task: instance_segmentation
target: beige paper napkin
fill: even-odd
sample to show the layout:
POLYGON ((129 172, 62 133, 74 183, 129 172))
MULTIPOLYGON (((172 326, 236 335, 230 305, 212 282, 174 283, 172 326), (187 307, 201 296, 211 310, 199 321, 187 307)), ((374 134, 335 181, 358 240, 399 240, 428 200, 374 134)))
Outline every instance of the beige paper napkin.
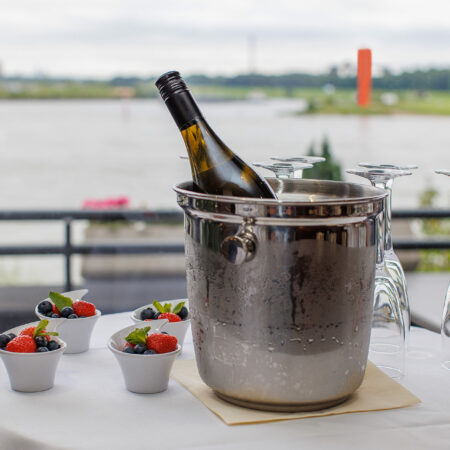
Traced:
POLYGON ((308 418, 359 412, 385 410, 407 407, 420 403, 420 399, 385 374, 369 361, 363 382, 359 389, 345 402, 337 406, 317 411, 292 413, 258 411, 231 404, 217 397, 209 387, 204 384, 199 375, 195 360, 182 360, 175 362, 172 372, 172 376, 204 404, 208 408, 223 420, 227 425, 236 425, 308 418))

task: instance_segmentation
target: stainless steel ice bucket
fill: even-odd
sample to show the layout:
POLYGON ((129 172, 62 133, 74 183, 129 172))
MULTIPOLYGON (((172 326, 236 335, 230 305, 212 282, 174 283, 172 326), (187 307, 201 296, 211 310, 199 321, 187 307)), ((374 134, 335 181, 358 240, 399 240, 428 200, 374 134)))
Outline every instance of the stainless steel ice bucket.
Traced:
POLYGON ((181 183, 175 187, 179 204, 185 212, 185 244, 188 293, 196 358, 201 379, 221 397, 238 404, 260 409, 286 411, 319 409, 342 402, 360 386, 366 367, 371 326, 376 255, 376 218, 383 208, 384 192, 364 185, 339 182, 289 179, 285 180, 268 179, 278 195, 279 200, 252 199, 204 195, 193 191, 191 182, 181 183))

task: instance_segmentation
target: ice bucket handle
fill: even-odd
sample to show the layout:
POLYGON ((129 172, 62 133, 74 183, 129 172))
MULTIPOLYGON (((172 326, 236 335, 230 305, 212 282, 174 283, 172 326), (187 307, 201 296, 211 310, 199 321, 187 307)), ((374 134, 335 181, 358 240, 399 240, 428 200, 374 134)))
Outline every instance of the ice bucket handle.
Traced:
POLYGON ((237 234, 228 237, 224 239, 221 245, 221 251, 226 260, 233 264, 238 265, 251 260, 254 258, 256 251, 256 244, 257 240, 252 230, 251 226, 253 222, 253 219, 247 218, 237 234))

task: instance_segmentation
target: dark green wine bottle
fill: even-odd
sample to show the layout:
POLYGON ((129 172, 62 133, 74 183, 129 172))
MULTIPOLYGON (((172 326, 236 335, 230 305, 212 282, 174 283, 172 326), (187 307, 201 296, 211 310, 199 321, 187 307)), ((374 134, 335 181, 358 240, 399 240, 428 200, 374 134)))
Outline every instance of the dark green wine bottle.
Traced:
POLYGON ((225 145, 215 133, 204 119, 185 82, 177 71, 172 71, 164 74, 156 81, 156 85, 172 116, 180 130, 186 146, 191 166, 193 180, 197 188, 204 193, 218 195, 265 198, 277 198, 267 182, 225 145))

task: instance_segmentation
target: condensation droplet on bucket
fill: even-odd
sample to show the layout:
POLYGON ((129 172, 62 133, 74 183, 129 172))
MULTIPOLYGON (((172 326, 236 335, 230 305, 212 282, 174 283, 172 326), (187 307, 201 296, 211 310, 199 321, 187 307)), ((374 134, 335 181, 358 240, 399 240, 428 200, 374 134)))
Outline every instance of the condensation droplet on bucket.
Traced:
POLYGON ((268 351, 271 352, 273 352, 275 350, 274 347, 268 347, 268 351))
POLYGON ((313 343, 314 341, 313 337, 312 339, 311 337, 309 340, 308 338, 308 343, 313 343))

